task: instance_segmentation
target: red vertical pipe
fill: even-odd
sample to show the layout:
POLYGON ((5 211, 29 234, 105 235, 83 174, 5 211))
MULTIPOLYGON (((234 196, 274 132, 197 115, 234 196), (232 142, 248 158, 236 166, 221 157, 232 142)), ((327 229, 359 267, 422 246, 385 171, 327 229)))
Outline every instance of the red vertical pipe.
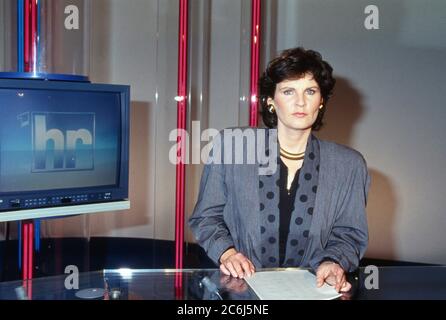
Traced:
MULTIPOLYGON (((24 60, 25 72, 36 72, 37 44, 37 6, 38 0, 24 0, 24 60)), ((33 268, 34 260, 33 262, 34 244, 34 222, 30 220, 22 222, 22 259, 23 263, 22 268, 22 276, 24 281, 33 279, 33 268)), ((30 298, 31 283, 28 287, 28 295, 30 298)))
POLYGON ((30 29, 30 72, 35 72, 36 70, 37 48, 37 0, 31 0, 31 15, 30 20, 31 18, 30 29))
POLYGON ((28 257, 29 257, 28 252, 29 248, 28 245, 28 239, 29 235, 28 232, 28 225, 26 221, 23 221, 22 226, 22 233, 23 241, 22 239, 23 246, 22 253, 23 257, 22 262, 23 263, 22 268, 22 278, 23 280, 27 280, 28 274, 28 257))
MULTIPOLYGON (((177 125, 178 132, 177 143, 177 156, 178 162, 176 168, 176 208, 175 241, 175 269, 183 269, 184 228, 185 216, 185 158, 187 153, 186 146, 186 133, 187 99, 187 90, 188 34, 188 0, 180 0, 179 19, 179 33, 178 56, 178 70, 177 125)), ((182 277, 175 277, 175 286, 177 289, 182 287, 182 277)))
MULTIPOLYGON (((28 39, 28 53, 29 51, 28 59, 28 68, 27 72, 36 72, 37 46, 37 6, 38 0, 29 0, 28 7, 29 16, 28 17, 28 25, 29 29, 28 30, 29 34, 28 39)), ((23 223, 27 225, 28 241, 24 242, 26 247, 28 245, 27 252, 28 256, 27 260, 28 264, 27 269, 26 280, 30 280, 33 279, 34 259, 34 220, 30 220, 23 223)), ((31 298, 31 282, 28 287, 28 297, 31 298)))
POLYGON ((33 251, 34 233, 34 226, 32 221, 23 221, 22 225, 23 245, 23 252, 22 250, 23 258, 23 265, 22 276, 23 280, 31 280, 33 277, 33 257, 34 249, 33 251))
POLYGON ((25 72, 29 72, 30 70, 30 38, 31 40, 30 33, 30 26, 31 18, 30 20, 31 10, 31 0, 25 0, 24 17, 24 60, 25 72))
POLYGON ((32 299, 32 290, 33 268, 33 253, 34 253, 33 249, 34 233, 33 235, 34 227, 32 221, 23 221, 22 224, 23 246, 23 261, 22 274, 23 286, 25 290, 28 299, 32 299))
POLYGON ((252 0, 252 19, 251 42, 251 63, 250 84, 250 126, 254 127, 258 127, 258 86, 259 72, 260 62, 261 18, 261 0, 252 0))
POLYGON ((27 279, 29 280, 33 279, 33 275, 34 251, 34 224, 32 220, 27 223, 28 227, 28 270, 27 279))
POLYGON ((25 0, 24 21, 24 58, 25 72, 36 72, 37 47, 37 4, 38 0, 25 0))

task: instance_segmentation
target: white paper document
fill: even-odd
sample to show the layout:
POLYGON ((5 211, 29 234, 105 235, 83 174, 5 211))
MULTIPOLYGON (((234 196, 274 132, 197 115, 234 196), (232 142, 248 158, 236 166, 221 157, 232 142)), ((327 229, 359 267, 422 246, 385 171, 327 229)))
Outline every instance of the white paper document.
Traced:
POLYGON ((333 287, 326 284, 320 288, 317 288, 316 283, 316 276, 307 270, 285 270, 283 271, 264 271, 256 272, 251 278, 244 278, 248 284, 254 291, 261 300, 328 300, 335 299, 343 295, 338 293, 333 287))

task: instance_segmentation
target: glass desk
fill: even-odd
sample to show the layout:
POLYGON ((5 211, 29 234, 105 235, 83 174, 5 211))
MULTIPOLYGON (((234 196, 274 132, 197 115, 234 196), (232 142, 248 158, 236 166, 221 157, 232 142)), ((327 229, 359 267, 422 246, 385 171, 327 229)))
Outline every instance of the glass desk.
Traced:
MULTIPOLYGON (((121 269, 119 270, 107 270, 79 274, 78 281, 69 274, 59 276, 40 278, 25 282, 21 281, 0 283, 0 299, 5 300, 73 300, 86 299, 109 300, 256 300, 257 296, 244 280, 228 277, 220 273, 219 269, 169 270, 137 270, 121 269)), ((446 299, 446 267, 383 267, 378 269, 378 282, 373 285, 379 289, 367 289, 366 283, 370 283, 370 273, 365 273, 362 267, 355 275, 349 275, 349 279, 353 286, 352 292, 340 299, 446 299)))

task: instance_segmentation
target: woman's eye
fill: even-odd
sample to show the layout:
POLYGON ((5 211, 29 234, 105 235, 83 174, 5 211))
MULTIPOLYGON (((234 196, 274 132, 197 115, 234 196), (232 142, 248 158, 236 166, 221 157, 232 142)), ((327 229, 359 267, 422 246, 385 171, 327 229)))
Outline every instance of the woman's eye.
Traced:
POLYGON ((293 94, 293 90, 289 89, 282 92, 286 95, 290 95, 293 94))
POLYGON ((307 94, 312 95, 314 95, 316 92, 316 90, 312 89, 307 89, 307 94))

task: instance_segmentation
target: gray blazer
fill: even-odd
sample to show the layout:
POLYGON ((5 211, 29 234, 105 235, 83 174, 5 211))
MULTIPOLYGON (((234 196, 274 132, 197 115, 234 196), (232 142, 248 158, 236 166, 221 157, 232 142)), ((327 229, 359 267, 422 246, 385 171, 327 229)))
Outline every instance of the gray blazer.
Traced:
MULTIPOLYGON (((368 229, 365 209, 370 182, 370 178, 365 160, 360 153, 350 148, 331 142, 320 140, 320 163, 319 182, 310 232, 305 253, 302 259, 301 267, 308 267, 316 270, 322 260, 328 258, 338 261, 344 270, 351 272, 355 270, 364 254, 368 243, 368 229)), ((230 247, 234 247, 252 261, 256 268, 261 268, 261 246, 259 196, 258 192, 259 185, 258 166, 254 164, 207 164, 204 168, 201 180, 198 199, 189 223, 198 244, 202 246, 210 258, 218 265, 220 256, 230 247)))

